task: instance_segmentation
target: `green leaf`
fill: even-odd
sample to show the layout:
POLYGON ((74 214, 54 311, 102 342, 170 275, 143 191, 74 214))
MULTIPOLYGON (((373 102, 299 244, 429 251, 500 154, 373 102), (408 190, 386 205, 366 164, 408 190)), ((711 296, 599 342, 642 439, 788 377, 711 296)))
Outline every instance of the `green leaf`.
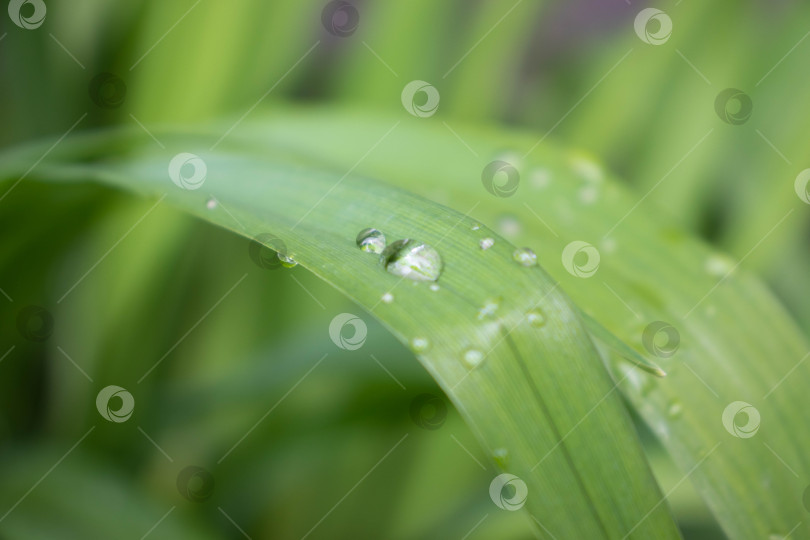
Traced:
MULTIPOLYGON (((356 165, 357 172, 378 178, 462 210, 480 202, 471 215, 493 225, 511 241, 534 248, 544 266, 582 309, 639 352, 653 359, 670 375, 664 379, 642 377, 614 362, 613 374, 623 393, 664 444, 683 473, 696 486, 728 534, 736 538, 810 534, 810 525, 802 499, 810 477, 810 437, 804 413, 810 406, 810 367, 807 338, 761 282, 734 261, 681 232, 645 195, 627 191, 587 155, 563 151, 536 135, 417 120, 404 123, 356 165), (490 196, 481 185, 482 168, 495 157, 514 162, 521 174, 516 196, 500 199, 490 196), (575 277, 565 269, 561 254, 570 241, 586 241, 599 249, 601 260, 597 272, 590 278, 575 277), (738 438, 723 426, 723 411, 737 401, 749 403, 760 413, 761 425, 753 438, 738 438), (679 346, 672 356, 656 357, 643 345, 645 328, 661 320, 679 332, 679 346)), ((257 122, 242 132, 244 140, 260 146, 280 146, 341 169, 351 167, 376 141, 390 120, 351 112, 337 113, 307 111, 257 122)), ((749 246, 751 254, 808 209, 796 201, 794 210, 783 209, 749 246)), ((745 425, 744 411, 735 420, 745 425)))
MULTIPOLYGON (((68 180, 95 179, 169 202, 188 212, 251 238, 268 232, 284 242, 264 240, 340 290, 381 321, 402 342, 411 347, 478 436, 484 449, 504 471, 519 477, 527 486, 526 506, 538 527, 538 533, 559 538, 678 538, 677 530, 651 474, 636 434, 619 395, 573 304, 541 267, 522 265, 513 260, 514 246, 488 228, 465 215, 383 183, 349 173, 344 169, 298 162, 272 148, 232 139, 209 151, 219 136, 161 134, 168 149, 160 151, 152 140, 142 135, 119 132, 65 142, 37 172, 36 177, 68 180), (361 251, 355 244, 356 233, 368 227, 379 228, 391 242, 409 237, 434 247, 444 260, 438 288, 391 274, 380 265, 379 256, 361 251), (205 161, 208 173, 203 188, 187 192, 170 182, 168 164, 179 152, 193 152, 205 161), (478 243, 486 236, 495 239, 491 249, 481 250, 478 243), (219 203, 210 209, 210 196, 219 203), (394 301, 381 300, 389 292, 394 301), (541 319, 526 317, 531 311, 541 319)), ((3 176, 11 175, 17 158, 8 158, 3 176)), ((397 128, 393 122, 376 136, 397 128)))

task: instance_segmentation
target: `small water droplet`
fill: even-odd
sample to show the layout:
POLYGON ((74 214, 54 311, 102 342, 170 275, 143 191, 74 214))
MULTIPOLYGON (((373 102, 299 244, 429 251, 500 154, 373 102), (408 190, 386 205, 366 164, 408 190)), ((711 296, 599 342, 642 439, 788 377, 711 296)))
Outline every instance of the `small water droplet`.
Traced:
POLYGON ((387 292, 382 295, 381 300, 383 303, 390 304, 394 301, 394 296, 389 292, 387 292))
POLYGON ((493 450, 493 458, 496 463, 502 470, 508 469, 509 455, 507 448, 500 447, 493 450))
POLYGON ((474 224, 473 226, 472 224, 471 230, 476 231, 480 229, 480 225, 478 224, 474 224))
POLYGON ((435 292, 440 290, 440 286, 438 284, 434 283, 432 283, 429 288, 430 288, 430 290, 435 292))
POLYGON ((681 403, 677 401, 673 401, 670 405, 668 409, 668 416, 673 419, 681 416, 683 409, 681 403))
POLYGON ((490 298, 485 301, 483 305, 479 310, 478 315, 478 319, 482 320, 485 318, 490 318, 494 316, 499 306, 500 302, 500 298, 490 298))
POLYGON ((380 257, 380 262, 389 273, 416 281, 437 281, 442 271, 442 260, 438 252, 432 246, 410 239, 403 239, 392 243, 383 251, 380 257))
POLYGON ((546 320, 545 316, 541 310, 537 309, 532 309, 527 312, 526 316, 528 321, 531 326, 537 327, 541 327, 545 325, 546 320))
POLYGON ((215 198, 211 197, 206 202, 206 207, 209 211, 214 209, 218 206, 218 202, 215 198))
POLYGON ((710 274, 716 276, 724 276, 730 273, 734 268, 734 262, 727 256, 719 254, 713 254, 705 261, 705 270, 710 274))
POLYGON ((476 367, 481 364, 484 359, 484 354, 480 350, 471 348, 464 351, 462 358, 465 364, 471 368, 476 367))
POLYGON ((489 237, 488 237, 481 239, 479 242, 480 249, 485 250, 487 250, 493 246, 495 242, 493 238, 489 237))
POLYGON ((356 244, 364 252, 377 254, 382 253, 386 246, 386 242, 385 235, 379 230, 372 228, 367 228, 360 231, 356 238, 356 244))
POLYGON ((430 343, 428 339, 423 337, 416 337, 411 340, 411 345, 415 352, 423 352, 427 351, 430 347, 430 343))
POLYGON ((524 266, 529 267, 537 265, 537 256, 531 249, 527 248, 517 248, 513 253, 513 259, 520 264, 524 266))
POLYGON ((291 268, 296 267, 298 263, 292 257, 285 255, 281 253, 278 253, 277 256, 283 266, 287 268, 291 268))

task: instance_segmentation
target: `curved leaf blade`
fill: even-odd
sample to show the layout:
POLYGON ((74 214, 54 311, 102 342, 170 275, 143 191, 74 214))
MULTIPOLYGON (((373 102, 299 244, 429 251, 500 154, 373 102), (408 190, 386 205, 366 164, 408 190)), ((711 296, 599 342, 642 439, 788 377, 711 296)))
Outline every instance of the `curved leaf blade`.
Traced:
POLYGON ((229 142, 215 151, 204 151, 215 139, 191 135, 164 138, 172 150, 197 152, 208 166, 204 190, 184 191, 170 183, 166 168, 174 153, 155 150, 153 142, 139 135, 104 136, 100 140, 73 140, 39 171, 42 178, 95 179, 152 196, 159 195, 186 211, 250 237, 269 232, 283 240, 289 256, 348 295, 387 326, 398 339, 414 348, 419 359, 445 390, 494 460, 528 485, 526 505, 543 535, 558 537, 617 538, 680 537, 652 477, 630 419, 613 384, 573 305, 541 268, 518 265, 512 258, 513 246, 483 225, 474 231, 473 219, 385 184, 308 165, 229 142), (404 280, 383 270, 376 257, 356 248, 354 238, 365 227, 380 227, 390 239, 414 237, 437 248, 445 261, 437 292, 426 284, 404 280), (539 327, 527 323, 527 311, 541 309, 546 323, 539 327), (465 351, 479 350, 485 357, 475 368, 465 361, 465 351), (127 156, 112 156, 104 145, 119 146, 126 141, 127 156), (482 316, 481 307, 494 300, 498 305, 495 317, 482 316), (493 236, 496 245, 484 252, 477 245, 482 236, 493 236), (214 196, 227 212, 208 209, 208 196, 214 196), (108 156, 94 165, 80 161, 99 152, 108 156), (413 345, 417 337, 432 344, 428 350, 413 345), (390 304, 380 300, 385 292, 395 296, 390 304), (79 163, 59 163, 57 155, 79 163))

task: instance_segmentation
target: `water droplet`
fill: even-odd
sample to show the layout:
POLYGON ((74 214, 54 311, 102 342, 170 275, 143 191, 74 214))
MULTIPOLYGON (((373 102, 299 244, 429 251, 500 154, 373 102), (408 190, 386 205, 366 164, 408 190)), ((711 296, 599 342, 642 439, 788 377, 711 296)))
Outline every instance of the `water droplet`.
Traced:
POLYGON ((411 345, 415 352, 423 352, 427 351, 430 347, 430 341, 426 338, 420 337, 416 337, 411 340, 411 345))
POLYGON ((500 298, 490 298, 485 301, 483 305, 479 310, 478 315, 478 319, 482 320, 485 318, 495 317, 494 316, 499 306, 500 302, 500 298))
POLYGON ((432 283, 429 288, 430 288, 430 290, 435 292, 440 290, 440 286, 438 284, 434 283, 432 283))
POLYGON ((478 224, 474 224, 473 226, 472 224, 471 230, 476 231, 480 229, 480 225, 478 224))
POLYGON ((206 202, 206 207, 209 211, 214 209, 218 206, 218 202, 215 198, 211 197, 206 202))
POLYGON ((545 325, 546 320, 545 316, 541 310, 537 309, 532 309, 527 312, 526 316, 528 321, 531 326, 537 327, 541 327, 545 325))
POLYGON ((513 259, 520 264, 524 266, 529 267, 537 265, 537 256, 531 249, 527 248, 517 248, 513 253, 513 259))
POLYGON ((382 253, 380 259, 381 263, 389 273, 416 281, 437 281, 442 271, 442 261, 438 252, 429 245, 410 239, 404 239, 391 243, 382 253))
POLYGON ((496 463, 502 470, 508 469, 509 455, 507 448, 500 447, 493 450, 493 458, 496 463))
POLYGON ((296 267, 298 263, 292 257, 285 255, 281 253, 278 253, 277 256, 283 266, 287 268, 291 268, 296 267))
POLYGON ((487 250, 493 246, 495 242, 493 238, 489 237, 488 237, 481 239, 479 242, 480 249, 485 250, 487 250))
POLYGON ((389 292, 387 292, 382 295, 381 300, 383 303, 390 304, 394 301, 394 296, 389 292))
POLYGON ((705 261, 705 269, 709 274, 717 276, 724 276, 730 273, 734 268, 734 262, 727 256, 719 254, 713 254, 705 261))
POLYGON ((384 234, 379 230, 372 228, 365 228, 356 236, 356 244, 364 252, 377 254, 382 253, 386 245, 386 240, 384 234))
POLYGON ((471 368, 476 367, 481 364, 484 359, 484 353, 477 349, 467 349, 463 354, 462 358, 465 364, 471 368))
POLYGON ((682 415, 683 409, 681 403, 677 401, 673 401, 670 405, 668 409, 668 414, 670 418, 677 418, 682 415))

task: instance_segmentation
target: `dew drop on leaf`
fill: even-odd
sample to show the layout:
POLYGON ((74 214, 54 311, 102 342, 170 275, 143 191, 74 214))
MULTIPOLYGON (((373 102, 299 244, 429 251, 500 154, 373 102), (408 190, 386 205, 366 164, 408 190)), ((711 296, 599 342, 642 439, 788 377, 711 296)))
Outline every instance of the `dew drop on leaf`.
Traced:
POLYGON ((484 250, 488 250, 490 248, 495 244, 494 239, 490 237, 482 238, 479 242, 480 249, 484 250))
POLYGON ((389 292, 387 292, 382 295, 381 300, 383 303, 390 304, 394 301, 394 296, 389 292))
POLYGON ((293 258, 283 254, 279 253, 277 255, 279 260, 280 260, 283 267, 290 268, 296 267, 298 263, 293 258))
POLYGON ((416 337, 411 340, 411 345, 415 352, 423 352, 427 351, 430 347, 430 343, 428 339, 423 337, 416 337))
POLYGON ((356 238, 356 244, 364 252, 377 254, 382 253, 386 246, 386 240, 384 234, 379 230, 372 228, 367 228, 360 231, 356 238))
POLYGON ((479 309, 478 314, 478 319, 481 320, 494 317, 497 310, 499 306, 501 300, 498 298, 488 298, 479 309))
POLYGON ((545 316, 541 310, 537 309, 532 309, 527 312, 526 315, 527 320, 531 326, 536 327, 541 327, 545 325, 546 320, 545 316))
POLYGON ((416 281, 437 281, 442 271, 442 260, 438 252, 432 246, 410 239, 402 239, 394 242, 384 249, 380 258, 380 262, 389 273, 416 281))
POLYGON ((524 266, 529 267, 537 265, 537 256, 531 249, 527 248, 517 248, 513 253, 513 259, 520 264, 524 266))
POLYGON ((211 197, 206 202, 206 207, 208 210, 212 210, 216 208, 218 206, 218 202, 215 198, 211 197))
POLYGON ((462 358, 464 362, 467 366, 472 368, 476 367, 482 363, 484 359, 484 353, 477 349, 468 349, 463 352, 462 358))

